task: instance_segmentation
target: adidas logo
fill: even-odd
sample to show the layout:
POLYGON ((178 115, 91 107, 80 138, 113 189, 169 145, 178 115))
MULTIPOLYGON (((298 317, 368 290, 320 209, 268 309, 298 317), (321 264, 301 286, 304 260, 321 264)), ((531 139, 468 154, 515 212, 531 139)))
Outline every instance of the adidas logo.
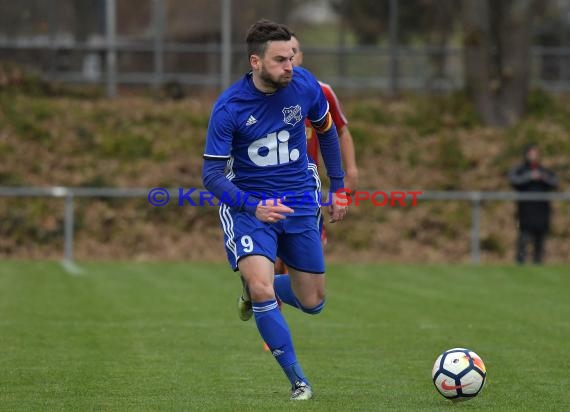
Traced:
POLYGON ((283 352, 285 351, 278 349, 274 349, 276 350, 272 351, 272 355, 275 357, 279 356, 285 353, 283 352))
POLYGON ((250 115, 246 122, 246 126, 250 126, 256 123, 258 121, 251 115, 250 115))

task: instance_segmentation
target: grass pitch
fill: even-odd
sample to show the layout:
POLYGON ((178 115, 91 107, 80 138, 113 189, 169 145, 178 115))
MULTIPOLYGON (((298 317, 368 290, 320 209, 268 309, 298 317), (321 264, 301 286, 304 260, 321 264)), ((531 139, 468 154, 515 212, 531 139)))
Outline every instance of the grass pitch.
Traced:
POLYGON ((570 383, 570 269, 566 267, 359 265, 328 265, 328 303, 322 314, 312 317, 286 307, 284 312, 292 331, 299 359, 314 387, 315 398, 307 402, 291 404, 288 382, 269 353, 264 352, 253 321, 240 322, 235 311, 235 302, 240 288, 238 278, 224 265, 188 263, 83 263, 84 274, 76 276, 65 273, 57 263, 23 262, 1 262, 0 267, 0 409, 12 411, 67 410, 143 411, 148 410, 353 410, 357 411, 388 410, 570 410, 570 383), (440 352, 456 346, 471 348, 484 359, 488 372, 487 384, 477 399, 455 405, 438 395, 431 381, 431 366, 440 352))

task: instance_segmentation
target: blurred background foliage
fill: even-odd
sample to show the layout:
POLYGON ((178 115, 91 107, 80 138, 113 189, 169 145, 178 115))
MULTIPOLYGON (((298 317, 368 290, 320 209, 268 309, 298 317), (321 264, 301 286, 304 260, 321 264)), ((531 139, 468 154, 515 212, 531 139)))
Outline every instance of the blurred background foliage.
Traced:
MULTIPOLYGON (((368 190, 509 190, 505 172, 521 158, 521 147, 536 140, 543 150, 546 165, 557 171, 563 191, 570 176, 570 101, 564 93, 554 94, 529 80, 533 77, 570 82, 569 57, 543 54, 540 69, 522 64, 532 47, 556 47, 563 52, 570 42, 570 2, 555 0, 407 0, 398 2, 398 46, 433 48, 425 65, 400 66, 403 74, 430 71, 435 79, 446 75, 451 59, 440 50, 459 46, 479 63, 466 66, 464 87, 442 93, 427 86, 419 92, 402 90, 396 95, 373 89, 337 89, 350 123, 360 167, 360 188, 368 190), (485 74, 469 81, 468 69, 485 74), (495 110, 490 114, 480 109, 482 104, 495 110), (507 53, 514 48, 522 52, 514 57, 507 53)), ((200 187, 201 158, 211 104, 219 90, 186 88, 171 82, 159 90, 123 87, 119 99, 109 100, 98 83, 76 84, 48 80, 45 75, 53 69, 81 68, 86 53, 9 51, 0 47, 0 186, 143 187, 200 187)), ((174 259, 223 259, 216 210, 186 206, 151 207, 145 199, 78 199, 76 203, 76 254, 77 258, 174 259)), ((308 67, 323 79, 348 65, 347 76, 372 75, 386 65, 369 53, 347 59, 340 53, 331 58, 318 53, 321 48, 386 48, 390 42, 389 26, 390 1, 344 0, 233 0, 232 41, 238 48, 249 25, 262 16, 289 24, 302 39, 308 67)), ((459 202, 426 202, 417 207, 352 207, 349 224, 329 225, 330 242, 327 252, 333 260, 359 259, 415 261, 468 261, 470 205, 459 202)), ((19 38, 36 39, 43 35, 94 43, 104 35, 102 0, 27 0, 20 2, 0 1, 0 40, 19 38)), ((59 199, 1 199, 0 204, 0 256, 56 258, 61 255, 63 205, 59 199)), ((213 45, 220 41, 220 2, 166 0, 167 22, 165 41, 213 45)), ((513 203, 485 203, 481 229, 483 261, 511 261, 515 232, 513 203)), ((151 1, 118 0, 119 37, 151 42, 151 1)), ((556 203, 549 261, 563 262, 570 256, 570 204, 556 203)), ((218 71, 218 59, 201 53, 165 56, 165 68, 182 72, 218 71)), ((144 70, 153 58, 132 52, 119 60, 120 70, 144 70)), ((237 49, 231 70, 235 78, 248 69, 242 49, 237 49)))
MULTIPOLYGON (((111 101, 96 94, 88 98, 73 87, 30 85, 38 80, 21 72, 21 90, 16 83, 0 90, 0 186, 136 187, 201 187, 201 157, 212 100, 188 98, 176 101, 158 97, 130 96, 111 101)), ((550 95, 538 90, 529 93, 527 117, 516 125, 505 128, 488 127, 481 123, 467 97, 463 93, 433 97, 411 94, 395 99, 387 97, 343 99, 343 103, 355 142, 360 170, 360 188, 368 190, 510 190, 506 178, 507 169, 521 159, 521 146, 530 141, 540 141, 546 164, 557 172, 564 191, 570 176, 568 157, 570 150, 570 105, 567 97, 550 95)), ((163 209, 150 206, 146 199, 100 199, 76 200, 76 254, 77 258, 190 259, 220 259, 221 240, 215 208, 180 207, 173 202, 163 209)), ((355 258, 412 261, 468 261, 470 209, 466 202, 423 202, 417 207, 375 207, 368 203, 350 209, 350 224, 329 225, 331 259, 355 258)), ((61 255, 63 202, 56 199, 4 199, 0 203, 2 241, 0 245, 0 255, 51 258, 61 255)), ((515 232, 513 204, 502 202, 484 204, 481 233, 483 258, 489 261, 510 261, 515 232)), ((567 239, 570 234, 570 211, 566 203, 557 203, 549 261, 565 261, 569 252, 567 239)))

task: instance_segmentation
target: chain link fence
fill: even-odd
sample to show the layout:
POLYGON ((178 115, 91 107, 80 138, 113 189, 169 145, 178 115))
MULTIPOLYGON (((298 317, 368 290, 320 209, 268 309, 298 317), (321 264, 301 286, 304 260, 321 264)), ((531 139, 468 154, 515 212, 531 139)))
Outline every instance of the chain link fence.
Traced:
MULTIPOLYGON (((16 2, 0 0, 0 61, 22 64, 40 73, 46 79, 87 84, 105 84, 108 96, 116 95, 118 85, 142 85, 166 89, 176 97, 186 87, 220 90, 248 70, 243 39, 248 25, 262 17, 287 23, 302 39, 306 53, 305 65, 320 78, 339 88, 360 93, 366 90, 385 92, 412 90, 423 92, 448 92, 463 87, 462 49, 456 46, 428 44, 428 40, 416 46, 398 45, 398 33, 405 29, 399 26, 398 9, 405 5, 397 0, 385 2, 390 9, 385 21, 378 22, 385 32, 378 46, 358 46, 346 23, 326 0, 301 1, 293 0, 195 0, 191 2, 180 0, 24 0, 16 2)), ((562 92, 570 90, 570 47, 534 47, 532 53, 532 84, 549 91, 562 92)))

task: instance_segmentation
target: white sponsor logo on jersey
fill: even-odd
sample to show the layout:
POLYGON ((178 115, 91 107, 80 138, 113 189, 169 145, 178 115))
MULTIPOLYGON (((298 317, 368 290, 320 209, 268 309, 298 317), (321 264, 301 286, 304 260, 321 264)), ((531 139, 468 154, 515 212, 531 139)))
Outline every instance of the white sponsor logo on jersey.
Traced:
POLYGON ((299 159, 300 153, 298 149, 289 150, 288 142, 290 137, 289 131, 284 130, 280 130, 282 131, 270 133, 265 137, 259 139, 250 144, 248 148, 248 154, 251 161, 258 166, 274 166, 280 164, 285 164, 299 159))

